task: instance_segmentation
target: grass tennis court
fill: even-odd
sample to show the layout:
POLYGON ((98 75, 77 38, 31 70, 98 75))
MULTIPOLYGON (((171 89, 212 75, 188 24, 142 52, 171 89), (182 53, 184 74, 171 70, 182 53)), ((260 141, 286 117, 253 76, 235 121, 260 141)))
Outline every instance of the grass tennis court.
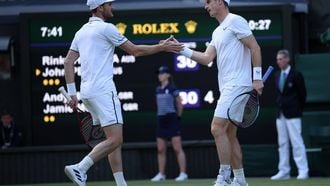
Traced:
MULTIPOLYGON (((279 181, 272 181, 268 179, 270 178, 249 178, 247 179, 249 184, 249 186, 330 186, 330 177, 327 177, 323 178, 311 178, 307 180, 297 180, 293 178, 289 180, 279 181)), ((128 186, 211 186, 214 180, 215 179, 190 179, 190 180, 183 182, 176 182, 171 180, 160 182, 153 183, 148 180, 130 181, 128 181, 128 186)), ((73 186, 73 183, 54 183, 50 184, 36 184, 30 185, 32 184, 20 185, 21 186, 73 186)), ((88 182, 87 186, 116 186, 114 182, 88 182)), ((14 186, 20 186, 18 185, 11 185, 14 186)))

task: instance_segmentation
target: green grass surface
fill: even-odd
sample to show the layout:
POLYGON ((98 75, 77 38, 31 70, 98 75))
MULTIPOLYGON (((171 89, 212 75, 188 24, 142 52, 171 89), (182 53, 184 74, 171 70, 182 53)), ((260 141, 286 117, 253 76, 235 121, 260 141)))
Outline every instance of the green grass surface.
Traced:
MULTIPOLYGON (((307 180, 297 180, 293 178, 289 180, 279 181, 272 181, 268 178, 248 178, 247 180, 249 184, 249 186, 330 186, 330 177, 325 177, 327 178, 311 178, 307 180)), ((190 180, 183 182, 176 182, 171 180, 160 182, 153 183, 148 180, 132 181, 128 181, 128 186, 184 186, 212 186, 213 184, 214 179, 190 179, 190 180)), ((19 185, 21 186, 73 186, 73 183, 54 183, 50 184, 31 184, 19 185)), ((114 182, 88 182, 87 186, 116 186, 114 182)))

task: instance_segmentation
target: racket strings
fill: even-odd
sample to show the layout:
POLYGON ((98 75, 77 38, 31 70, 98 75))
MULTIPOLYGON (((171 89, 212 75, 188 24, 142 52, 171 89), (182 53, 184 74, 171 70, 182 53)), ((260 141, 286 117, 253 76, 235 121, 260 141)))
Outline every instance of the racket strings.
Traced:
POLYGON ((83 117, 83 119, 81 121, 81 132, 86 142, 89 140, 91 135, 93 122, 92 117, 88 114, 87 116, 83 117))
POLYGON ((90 114, 88 113, 83 113, 86 115, 81 121, 81 132, 83 136, 85 142, 88 146, 92 148, 96 146, 99 143, 106 139, 105 132, 104 134, 102 127, 101 129, 100 125, 93 125, 93 120, 90 114))
POLYGON ((240 124, 241 127, 245 128, 253 124, 255 121, 257 117, 259 112, 259 108, 258 97, 254 95, 251 95, 245 106, 244 111, 243 120, 240 124))

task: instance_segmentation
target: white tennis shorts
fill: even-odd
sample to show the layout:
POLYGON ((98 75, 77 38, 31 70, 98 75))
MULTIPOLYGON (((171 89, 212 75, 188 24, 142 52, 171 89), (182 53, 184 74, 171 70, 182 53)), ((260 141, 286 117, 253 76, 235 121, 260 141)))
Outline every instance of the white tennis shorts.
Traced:
POLYGON ((87 110, 91 113, 93 120, 93 125, 99 125, 99 124, 103 127, 115 124, 123 124, 123 120, 120 101, 116 93, 112 92, 110 93, 104 94, 96 97, 84 99, 82 99, 83 103, 87 110))
MULTIPOLYGON (((221 91, 220 98, 218 99, 216 108, 214 113, 214 117, 228 119, 227 112, 227 111, 235 97, 242 93, 247 92, 252 90, 252 87, 248 86, 229 86, 227 87, 226 87, 221 91)), ((242 119, 244 111, 244 106, 237 105, 234 109, 235 109, 235 116, 231 115, 235 121, 242 121, 242 119)), ((246 102, 242 101, 242 105, 245 105, 245 103, 246 102)))

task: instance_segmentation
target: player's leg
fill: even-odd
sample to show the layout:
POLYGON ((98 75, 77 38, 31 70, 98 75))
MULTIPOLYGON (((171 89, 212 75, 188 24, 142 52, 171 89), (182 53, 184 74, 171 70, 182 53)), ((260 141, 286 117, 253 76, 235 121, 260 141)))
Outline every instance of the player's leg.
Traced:
POLYGON ((235 169, 239 169, 243 167, 242 162, 242 155, 241 148, 239 142, 237 138, 237 127, 233 125, 229 125, 228 130, 229 141, 230 141, 232 149, 231 164, 232 168, 235 169))
POLYGON ((98 161, 112 152, 123 143, 123 135, 122 131, 123 125, 123 121, 120 101, 115 93, 111 92, 89 100, 90 105, 94 110, 100 122, 107 139, 95 146, 88 156, 92 158, 94 162, 98 161))
POLYGON ((65 172, 66 174, 72 181, 80 186, 82 186, 86 185, 87 176, 86 174, 89 169, 94 163, 98 161, 102 158, 106 156, 113 151, 122 144, 123 139, 122 138, 122 125, 111 125, 103 128, 104 131, 107 137, 107 139, 100 143, 95 146, 90 153, 86 156, 77 164, 72 165, 68 166, 65 167, 65 172))
MULTIPOLYGON (((76 184, 80 186, 82 186, 86 185, 87 176, 87 172, 89 169, 94 163, 93 159, 92 159, 87 155, 78 163, 76 164, 65 166, 64 170, 66 175, 68 176, 70 180, 71 180, 76 184)), ((93 125, 100 124, 96 112, 95 114, 95 110, 92 105, 88 99, 83 100, 85 108, 91 113, 93 120, 93 125)))
POLYGON ((237 127, 233 125, 230 125, 228 128, 228 132, 229 140, 231 143, 232 151, 231 162, 232 170, 233 168, 234 178, 232 184, 233 185, 245 186, 248 185, 245 178, 242 160, 242 154, 241 147, 238 140, 237 135, 237 127))
POLYGON ((230 178, 231 170, 230 166, 231 154, 231 145, 229 141, 229 138, 227 134, 228 127, 230 124, 227 119, 222 118, 214 117, 212 121, 211 128, 211 132, 214 138, 218 154, 218 156, 220 163, 220 167, 219 172, 215 186, 216 185, 229 185, 230 183, 230 178))
POLYGON ((183 181, 188 179, 188 176, 186 172, 186 156, 184 151, 182 147, 182 145, 181 136, 175 136, 171 138, 173 149, 176 155, 178 164, 179 166, 180 172, 179 176, 174 179, 177 181, 183 181))
POLYGON ((114 151, 117 147, 120 147, 123 141, 122 132, 122 125, 120 124, 114 124, 116 125, 112 125, 104 127, 103 129, 106 135, 107 139, 96 145, 88 155, 94 162, 96 162, 103 158, 114 151))
POLYGON ((227 118, 227 111, 232 101, 238 95, 244 92, 249 91, 253 88, 252 87, 246 86, 228 86, 221 90, 221 95, 216 107, 213 120, 211 126, 211 131, 214 137, 217 148, 219 158, 220 162, 220 168, 218 177, 216 183, 222 183, 217 185, 225 185, 230 183, 231 166, 230 165, 232 162, 232 158, 231 160, 232 155, 236 156, 233 161, 235 168, 242 167, 241 159, 242 159, 241 155, 240 146, 236 137, 237 128, 233 125, 230 122, 227 118), (226 181, 218 181, 222 179, 226 181), (233 142, 230 140, 233 139, 233 142), (234 147, 231 146, 234 145, 234 147))
POLYGON ((287 125, 289 136, 292 146, 293 158, 297 166, 298 172, 297 180, 298 179, 306 179, 309 177, 308 173, 309 171, 305 146, 301 133, 302 129, 301 128, 301 119, 299 118, 295 118, 291 119, 287 119, 287 125))
POLYGON ((166 177, 165 176, 166 158, 166 154, 167 148, 166 140, 162 138, 158 137, 157 137, 156 141, 157 145, 157 153, 158 169, 159 171, 156 176, 155 176, 150 180, 153 181, 161 181, 165 180, 166 177))
POLYGON ((106 156, 110 153, 114 151, 118 147, 120 147, 123 141, 122 132, 122 124, 123 122, 121 112, 121 106, 118 97, 113 93, 109 93, 94 98, 88 99, 83 100, 85 105, 87 109, 93 113, 92 116, 97 118, 93 118, 93 121, 99 121, 107 138, 107 139, 100 143, 96 145, 88 155, 84 157, 84 159, 75 165, 65 167, 65 171, 69 178, 79 185, 85 185, 86 180, 87 178, 86 173, 91 166, 102 158, 106 156), (81 184, 78 183, 80 180, 81 184))
POLYGON ((290 178, 290 172, 289 153, 289 146, 290 146, 288 130, 287 127, 288 123, 286 123, 286 120, 282 114, 281 114, 280 118, 277 118, 276 120, 276 124, 278 139, 278 143, 279 161, 278 166, 279 172, 275 175, 271 177, 271 180, 275 180, 288 179, 290 178))
POLYGON ((214 138, 216 144, 220 165, 219 172, 215 186, 229 185, 231 181, 230 182, 231 168, 230 164, 231 162, 231 145, 228 134, 228 129, 229 125, 231 125, 227 118, 227 111, 231 103, 235 96, 234 86, 230 87, 227 87, 221 90, 221 94, 216 107, 211 125, 211 132, 214 138))
POLYGON ((117 186, 126 186, 127 184, 124 178, 123 172, 122 159, 122 155, 121 146, 118 146, 113 152, 108 155, 108 159, 111 166, 111 167, 117 186))

